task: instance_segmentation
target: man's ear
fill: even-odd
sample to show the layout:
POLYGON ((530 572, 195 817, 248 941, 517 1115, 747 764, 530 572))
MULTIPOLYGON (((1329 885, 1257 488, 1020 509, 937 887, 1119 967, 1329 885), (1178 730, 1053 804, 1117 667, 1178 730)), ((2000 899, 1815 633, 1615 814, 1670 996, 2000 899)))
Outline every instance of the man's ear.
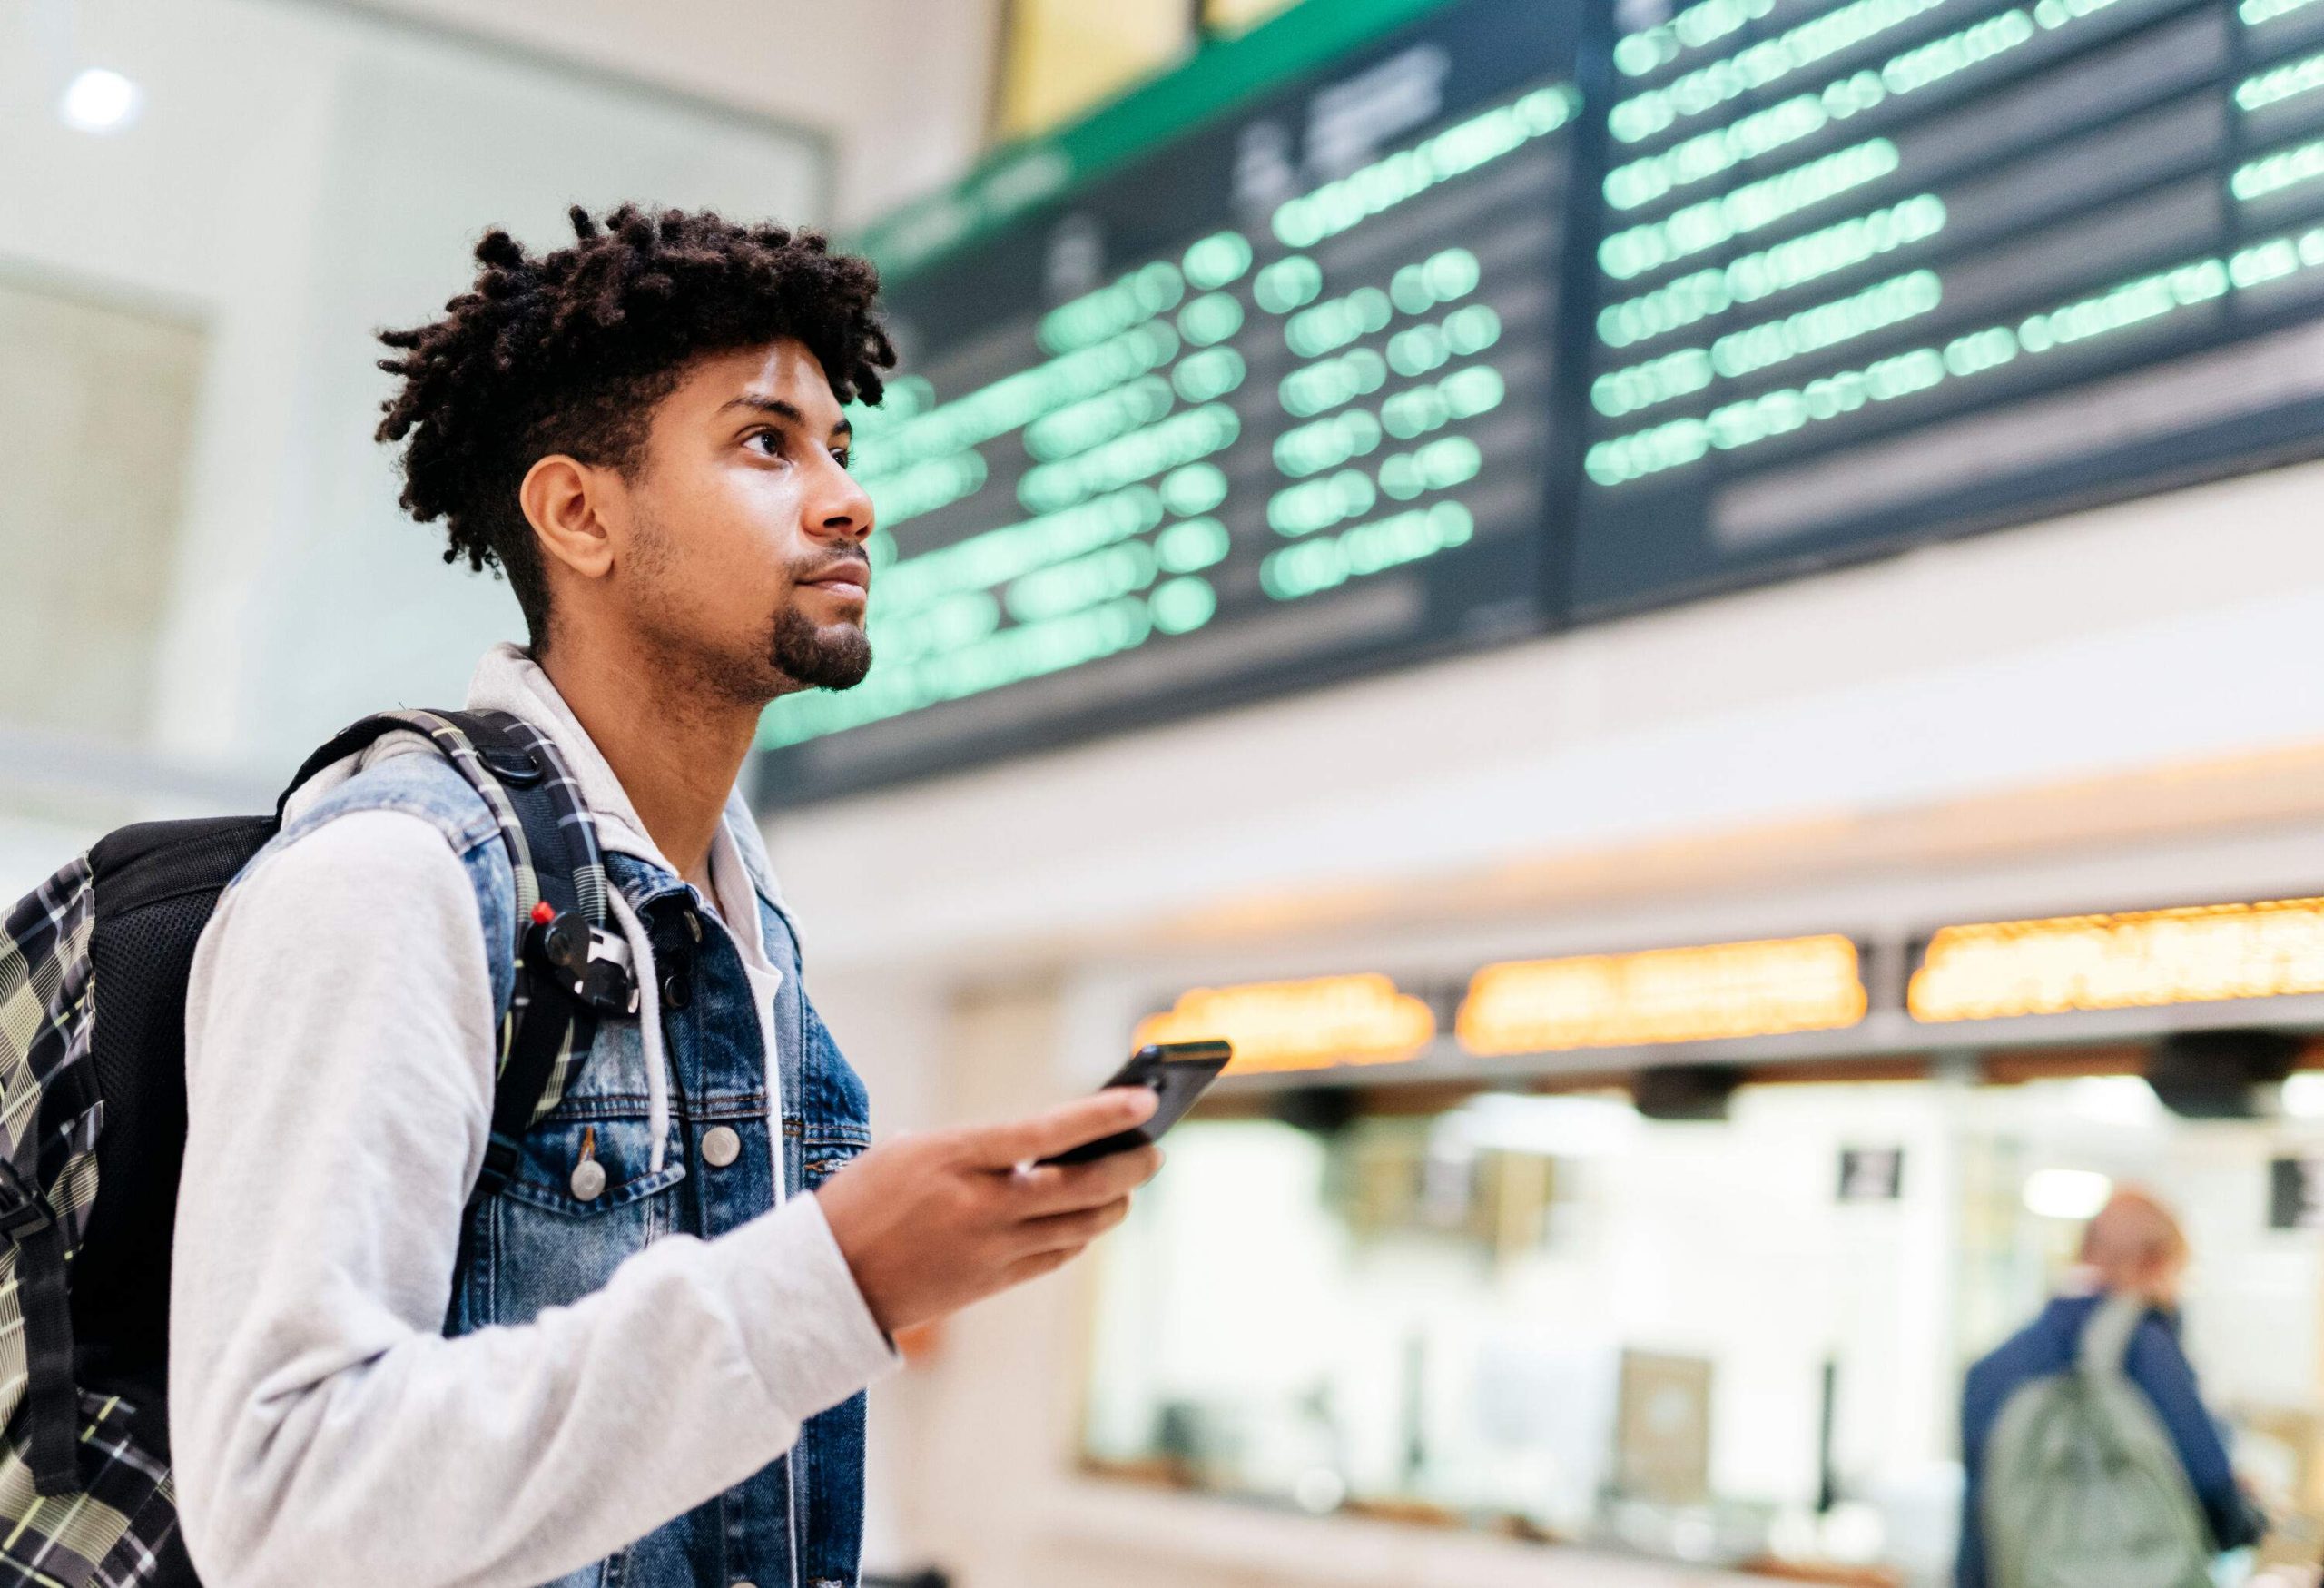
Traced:
POLYGON ((614 498, 618 493, 613 470, 583 463, 565 454, 553 454, 536 460, 519 486, 519 505, 547 556, 585 578, 603 577, 612 567, 615 549, 606 518, 619 508, 614 498))

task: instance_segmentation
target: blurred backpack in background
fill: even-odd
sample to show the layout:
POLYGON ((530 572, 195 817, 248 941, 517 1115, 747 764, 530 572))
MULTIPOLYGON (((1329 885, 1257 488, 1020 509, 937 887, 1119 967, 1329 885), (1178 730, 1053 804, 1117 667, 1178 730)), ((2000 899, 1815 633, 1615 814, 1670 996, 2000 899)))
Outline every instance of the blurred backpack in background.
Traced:
POLYGON ((2142 1299, 2112 1296, 2087 1318, 2073 1369, 2021 1386, 2004 1405, 1986 1443, 1982 1517, 1991 1588, 2211 1588, 2210 1524, 2153 1403, 2122 1371, 2126 1351, 2148 1308, 2142 1299))
POLYGON ((627 1009, 634 997, 624 948, 605 928, 606 882, 591 822, 567 770, 545 735, 507 714, 408 711, 364 718, 310 756, 271 814, 140 824, 114 831, 8 911, 0 927, 0 1588, 184 1588, 196 1581, 178 1534, 166 1423, 170 1252, 186 1128, 184 1005, 193 952, 223 890, 280 828, 290 794, 314 774, 395 731, 424 734, 496 814, 516 878, 514 987, 503 1020, 490 1142, 474 1197, 490 1197, 505 1184, 553 1072, 576 1070, 593 1038, 597 1011, 627 1009))

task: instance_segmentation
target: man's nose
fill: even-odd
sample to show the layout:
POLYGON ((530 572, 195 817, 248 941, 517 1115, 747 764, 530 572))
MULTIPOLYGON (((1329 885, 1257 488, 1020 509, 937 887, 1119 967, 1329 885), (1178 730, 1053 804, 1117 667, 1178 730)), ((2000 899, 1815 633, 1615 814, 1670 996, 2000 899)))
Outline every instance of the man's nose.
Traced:
POLYGON ((819 513, 810 518, 817 533, 824 538, 844 539, 860 546, 874 528, 875 508, 866 491, 850 476, 841 472, 838 484, 825 500, 818 504, 819 513))

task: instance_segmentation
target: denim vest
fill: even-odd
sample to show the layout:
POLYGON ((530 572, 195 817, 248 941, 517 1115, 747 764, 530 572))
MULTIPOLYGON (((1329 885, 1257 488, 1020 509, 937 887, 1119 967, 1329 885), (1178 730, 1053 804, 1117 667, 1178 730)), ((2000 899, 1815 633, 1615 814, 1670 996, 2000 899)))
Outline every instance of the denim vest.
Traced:
MULTIPOLYGON (((803 992, 796 936, 786 914, 762 893, 757 900, 766 960, 782 974, 773 1011, 781 1113, 779 1162, 770 1132, 768 1069, 752 988, 734 940, 678 876, 629 854, 607 853, 607 874, 644 922, 652 943, 671 1100, 661 1169, 654 1169, 644 1049, 635 1018, 601 1020, 586 1062, 571 1088, 525 1137, 521 1164, 503 1193, 470 1208, 467 1267, 455 1277, 447 1334, 524 1322, 601 1287, 625 1258, 665 1233, 713 1238, 769 1210, 779 1198, 806 1193, 869 1144, 867 1095, 803 992), (586 1201, 573 1196, 572 1179, 586 1146, 605 1172, 602 1193, 586 1201), (740 1152, 722 1167, 704 1157, 703 1139, 714 1129, 734 1132, 740 1152)), ((860 1564, 866 1403, 861 1395, 810 1419, 791 1454, 607 1559, 556 1580, 556 1588, 852 1588, 860 1564)), ((513 984, 514 876, 497 828, 485 804, 455 770, 433 754, 407 754, 372 764, 295 817, 273 843, 286 843, 331 818, 358 810, 400 809, 436 824, 462 861, 479 905, 497 1010, 506 1012, 513 984)))

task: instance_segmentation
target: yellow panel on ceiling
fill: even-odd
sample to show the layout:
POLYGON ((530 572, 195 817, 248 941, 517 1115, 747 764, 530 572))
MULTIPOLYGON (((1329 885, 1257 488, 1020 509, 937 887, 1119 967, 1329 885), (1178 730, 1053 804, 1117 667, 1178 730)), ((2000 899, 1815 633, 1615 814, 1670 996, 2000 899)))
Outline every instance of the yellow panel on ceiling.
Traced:
POLYGON ((1009 9, 996 130, 1003 141, 1044 132, 1176 63, 1189 44, 1191 12, 1185 0, 1108 0, 1101 5, 1083 0, 1014 0, 1009 9))
POLYGON ((1206 31, 1215 35, 1232 35, 1245 31, 1289 8, 1298 0, 1203 0, 1202 15, 1206 31))

